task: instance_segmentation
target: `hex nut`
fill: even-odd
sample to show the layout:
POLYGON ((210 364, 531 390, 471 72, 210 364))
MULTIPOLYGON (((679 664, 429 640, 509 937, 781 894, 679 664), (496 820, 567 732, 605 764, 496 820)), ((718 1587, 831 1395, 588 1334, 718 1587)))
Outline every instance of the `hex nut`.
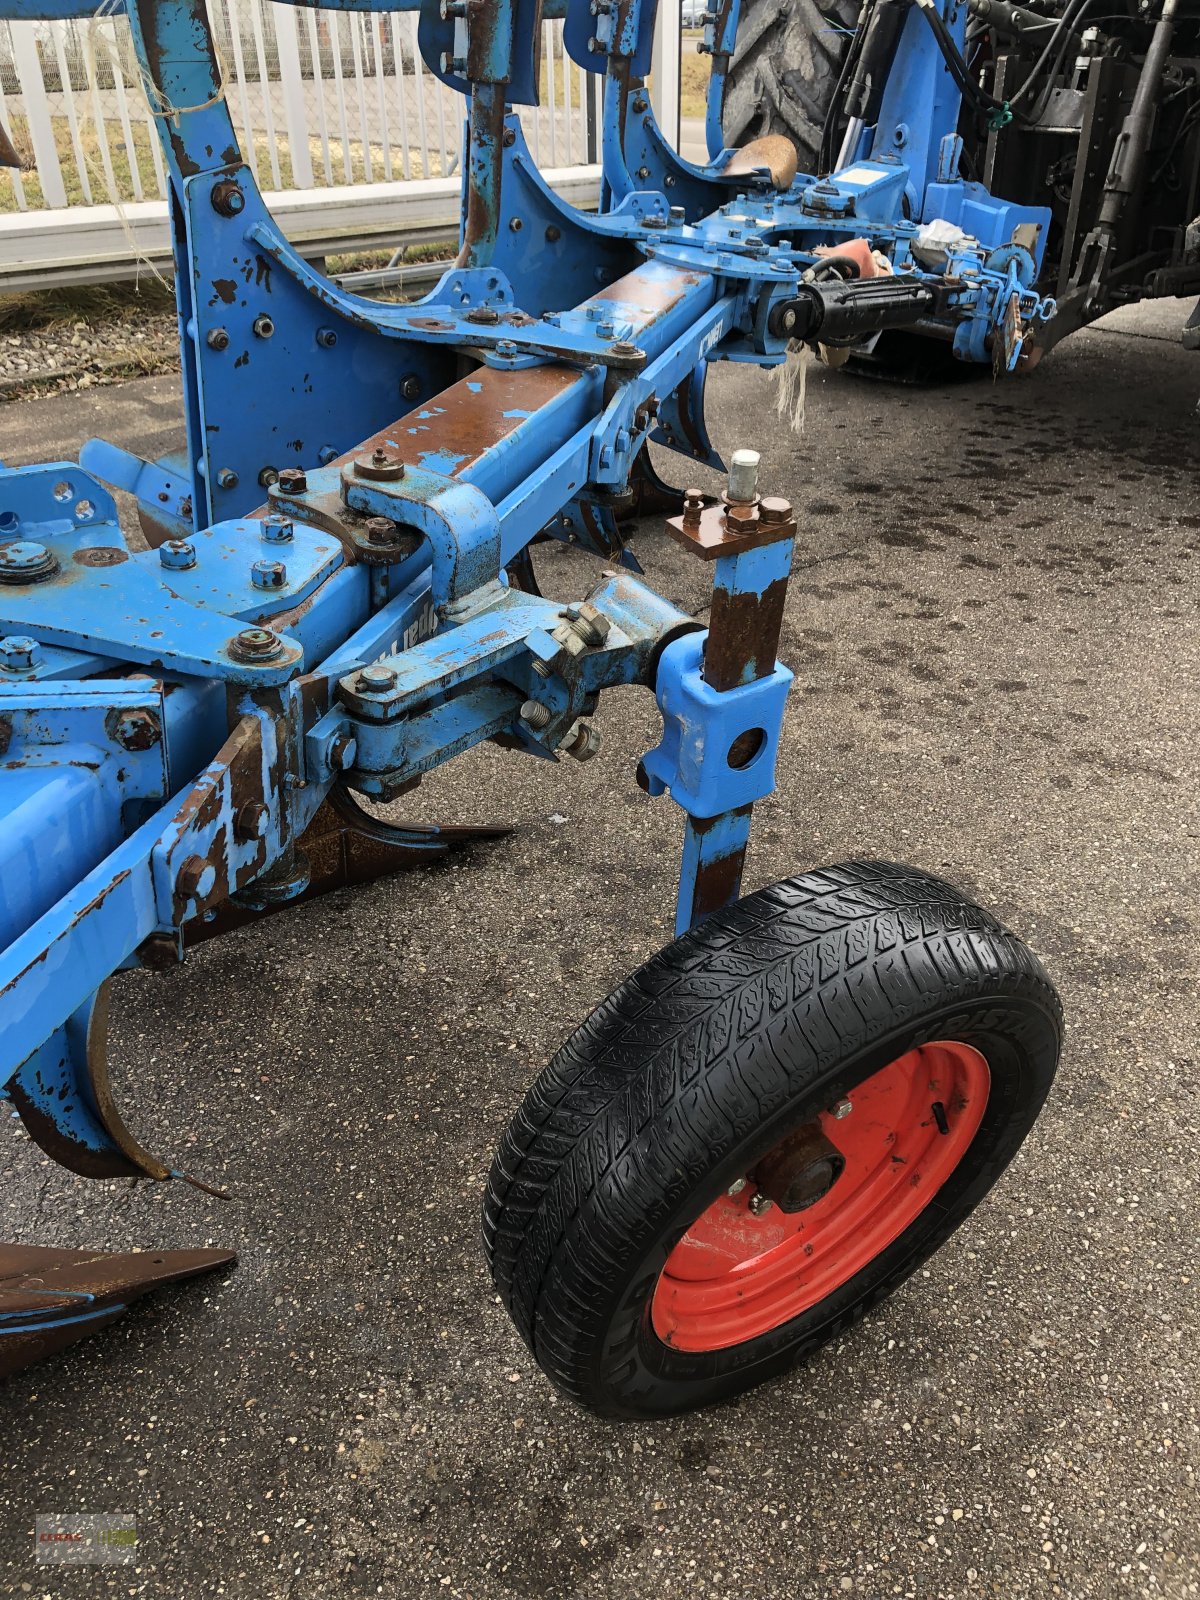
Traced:
POLYGON ((269 821, 269 810, 263 802, 255 801, 247 801, 236 810, 234 821, 234 833, 237 838, 245 842, 261 839, 267 832, 269 821))
POLYGON ((398 526, 392 519, 385 517, 370 517, 365 524, 365 530, 368 542, 374 546, 386 546, 395 544, 398 532, 398 526))
POLYGON ((299 495, 307 492, 307 480, 305 470, 298 468, 285 468, 278 473, 278 485, 280 490, 289 495, 299 495))

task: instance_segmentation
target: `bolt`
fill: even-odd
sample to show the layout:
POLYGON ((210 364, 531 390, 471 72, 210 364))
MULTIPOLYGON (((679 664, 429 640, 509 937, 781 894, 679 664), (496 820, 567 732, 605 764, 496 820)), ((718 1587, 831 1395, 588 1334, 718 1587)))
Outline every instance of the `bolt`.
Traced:
POLYGON ((279 472, 278 486, 287 495, 300 495, 307 492, 307 482, 305 470, 298 468, 286 468, 279 472))
POLYGON ((730 501, 745 504, 752 502, 756 494, 758 470, 760 461, 759 453, 749 449, 740 449, 733 452, 727 487, 727 496, 730 501))
POLYGON ((782 314, 780 318, 780 329, 783 334, 789 335, 794 331, 797 321, 797 314, 794 308, 789 307, 782 314))
POLYGON ((633 111, 638 114, 644 113, 648 107, 648 102, 644 95, 638 95, 633 98, 632 107, 633 111))
POLYGON ((518 347, 513 341, 507 340, 499 340, 495 348, 497 355, 507 359, 511 359, 516 357, 518 353, 518 347))
POLYGON ((613 340, 615 337, 615 324, 610 320, 606 319, 598 323, 597 328, 597 333, 598 337, 604 340, 613 340))
POLYGON ((348 732, 342 732, 335 736, 329 747, 328 758, 330 767, 335 770, 346 770, 353 765, 357 752, 357 745, 354 736, 348 732))
POLYGON ((18 540, 0 546, 0 584, 21 585, 39 582, 52 576, 59 568, 58 558, 44 545, 32 541, 18 540))
POLYGON ((357 678, 355 685, 356 691, 361 694, 384 694, 395 685, 397 676, 394 670, 380 665, 371 665, 362 669, 357 678))
POLYGON ((338 334, 336 330, 331 328, 320 328, 316 335, 316 341, 319 347, 326 349, 332 348, 337 344, 338 334))
POLYGON ((515 233, 520 232, 523 227, 523 221, 520 217, 515 217, 510 220, 509 226, 511 231, 515 233))
POLYGON ((562 749, 580 763, 591 759, 598 753, 601 743, 600 735, 591 724, 580 719, 570 728, 562 749))
POLYGON ((672 206, 670 209, 670 219, 673 224, 680 225, 684 224, 686 216, 685 208, 681 206, 672 206))
POLYGON ((210 330, 206 337, 207 346, 216 351, 223 351, 228 348, 230 341, 228 331, 223 327, 217 327, 210 330))
POLYGON ((365 530, 368 541, 371 545, 382 546, 390 545, 395 542, 398 530, 397 525, 392 519, 385 517, 371 517, 366 521, 365 530))
POLYGON ((276 634, 267 628, 253 627, 240 631, 230 645, 230 653, 234 658, 248 662, 254 662, 271 659, 282 651, 282 642, 276 634))
POLYGON ((756 1191, 751 1197, 748 1203, 748 1208, 751 1214, 756 1217, 761 1217, 772 1208, 772 1200, 760 1191, 756 1191))
POLYGON ((234 832, 236 837, 243 841, 261 839, 267 832, 269 821, 269 810, 263 802, 250 801, 237 808, 234 819, 234 832))
POLYGON ((237 487, 239 480, 238 472, 226 467, 219 470, 216 475, 217 486, 225 490, 231 490, 237 487))
POLYGON ((222 216, 233 217, 239 214, 245 207, 245 197, 238 183, 231 179, 224 179, 217 182, 212 189, 210 198, 213 208, 222 216))
POLYGON ((114 708, 105 718, 105 726, 109 737, 126 750, 133 751, 148 750, 160 742, 162 735, 161 725, 153 712, 141 708, 123 709, 114 708))
POLYGON ((543 703, 531 699, 525 701, 520 708, 520 718, 536 731, 544 729, 552 719, 552 711, 543 703))
POLYGON ((610 354, 626 359, 636 358, 641 353, 639 347, 629 341, 617 340, 612 345, 610 354))
POLYGON ((548 243, 557 243, 561 238, 561 230, 557 225, 551 224, 545 228, 545 238, 548 243))
POLYGON ((256 478, 261 488, 268 488, 279 481, 279 471, 272 466, 268 465, 261 468, 256 478))
POLYGON ((420 397, 422 390, 421 380, 414 374, 409 374, 402 379, 400 385, 400 392, 403 398, 410 401, 415 401, 420 397))
POLYGON ((465 314, 465 321, 475 324, 497 324, 500 319, 499 313, 494 307, 481 306, 472 309, 465 314))
POLYGON ((179 894, 185 899, 203 900, 212 891, 216 881, 216 869, 200 855, 194 855, 185 859, 181 865, 176 880, 176 887, 179 894))
POLYGON ((189 540, 173 539, 165 542, 159 547, 160 564, 166 569, 178 571, 187 570, 195 566, 197 562, 195 547, 189 540))
POLYGON ((294 537, 294 525, 291 520, 277 516, 268 516, 262 520, 262 538, 268 542, 286 543, 292 541, 294 537))
POLYGON ((516 143, 516 132, 514 128, 510 127, 505 127, 502 137, 502 143, 504 148, 510 148, 516 143))
POLYGON ((551 676, 551 669, 548 664, 536 658, 532 663, 532 670, 536 675, 545 680, 551 676))
POLYGON ((740 1177, 733 1182, 726 1191, 730 1197, 735 1197, 746 1189, 748 1180, 744 1177, 740 1177))
POLYGON ((251 570, 251 580, 254 587, 261 590, 274 590, 283 588, 287 580, 286 565, 280 561, 260 561, 253 562, 251 570))
POLYGON ((397 480, 404 476, 405 464, 382 447, 376 447, 370 456, 363 455, 355 458, 354 469, 359 476, 381 480, 397 480))
POLYGON ((276 328, 272 318, 265 313, 257 315, 252 325, 255 336, 262 339, 268 339, 272 337, 276 328))
POLYGON ((839 1121, 844 1119, 851 1113, 853 1109, 851 1102, 847 1099, 843 1098, 834 1104, 830 1109, 830 1114, 833 1119, 839 1121))
POLYGON ((704 500, 702 492, 694 487, 685 491, 683 506, 683 525, 691 530, 700 527, 702 513, 704 508, 704 500))
POLYGON ((565 614, 571 630, 588 647, 597 647, 603 644, 607 638, 611 626, 608 618, 594 606, 586 602, 581 607, 570 606, 566 608, 565 614))
POLYGON ((757 526, 756 507, 752 504, 736 504, 727 506, 724 515, 724 520, 727 530, 734 533, 744 533, 753 532, 757 526))
POLYGON ((318 452, 318 461, 321 466, 328 466, 337 459, 339 452, 336 448, 328 445, 320 448, 318 452))
POLYGON ((661 230, 667 228, 667 220, 657 215, 648 215, 643 220, 643 226, 650 229, 661 230))
POLYGON ((759 515, 761 523, 776 525, 784 524, 792 520, 793 510, 791 503, 782 497, 772 496, 762 498, 759 504, 759 515))
POLYGON ((0 639, 0 669, 10 673, 31 672, 41 662, 41 647, 37 641, 27 636, 15 635, 0 639))

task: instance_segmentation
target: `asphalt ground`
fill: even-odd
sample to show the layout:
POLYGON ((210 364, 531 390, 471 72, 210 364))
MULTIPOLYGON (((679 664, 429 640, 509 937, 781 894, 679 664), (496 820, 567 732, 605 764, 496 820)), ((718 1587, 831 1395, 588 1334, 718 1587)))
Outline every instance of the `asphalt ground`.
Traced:
MULTIPOLYGON (((480 1186, 502 1125, 567 1030, 669 935, 680 817, 635 789, 634 762, 655 738, 654 701, 643 691, 613 693, 600 710, 604 752, 588 766, 537 764, 488 746, 410 796, 409 814, 434 821, 511 821, 517 832, 444 865, 328 899, 202 948, 177 972, 124 975, 116 986, 112 1051, 121 1103, 146 1142, 235 1194, 224 1204, 184 1187, 85 1183, 49 1166, 12 1122, 0 1129, 0 1226, 15 1241, 110 1247, 236 1245, 236 1271, 148 1300, 105 1334, 10 1382, 0 1399, 0 1593, 346 1600, 359 1595, 485 1597, 725 1596, 756 1599, 1195 1596, 1200 1590, 1197 1508, 1197 998, 1200 654, 1196 400, 1200 365, 1174 342, 1183 313, 1172 306, 1077 335, 1027 381, 891 390, 814 370, 802 435, 777 423, 768 379, 745 366, 713 370, 710 411, 717 445, 762 450, 762 488, 796 501, 801 532, 781 654, 796 671, 777 794, 758 809, 747 886, 864 853, 919 862, 968 888, 1034 945, 1061 987, 1070 1029, 1057 1087, 1019 1158, 971 1220, 906 1287, 804 1370, 725 1408, 656 1425, 603 1424, 554 1396, 490 1291, 479 1245, 480 1186), (133 1513, 140 1541, 135 1569, 34 1566, 33 1516, 54 1511, 133 1513)), ((94 430, 152 454, 176 441, 175 380, 159 378, 0 410, 0 453, 13 462, 72 452, 94 430)), ((634 546, 665 593, 698 610, 708 578, 650 523, 634 546)), ((568 552, 538 559, 549 592, 577 598, 588 579, 568 552)))

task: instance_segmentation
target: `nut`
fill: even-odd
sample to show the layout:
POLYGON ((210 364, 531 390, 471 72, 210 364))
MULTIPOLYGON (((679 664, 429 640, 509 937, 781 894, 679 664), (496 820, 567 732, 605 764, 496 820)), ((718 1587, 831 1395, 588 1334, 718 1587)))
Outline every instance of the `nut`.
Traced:
POLYGON ((281 491, 289 495, 299 495, 307 492, 307 480, 305 470, 298 468, 285 468, 278 473, 278 485, 281 491))
POLYGON ((753 1216, 760 1217, 772 1208, 773 1201, 760 1191, 756 1191, 751 1197, 748 1203, 748 1209, 753 1216))
POLYGON ((853 1107, 851 1102, 847 1099, 843 1098, 834 1104, 830 1109, 830 1116, 835 1120, 841 1121, 851 1114, 853 1107))
POLYGON ((237 809, 234 819, 234 832, 236 837, 243 842, 260 839, 265 836, 269 823, 269 811, 264 803, 256 801, 248 801, 237 809))
POLYGON ((212 891, 216 881, 216 869, 200 855, 194 855, 185 859, 180 868, 176 878, 176 888, 179 895, 188 900, 192 899, 203 900, 212 891))
POLYGON ((593 758, 599 751, 601 744, 601 736, 592 724, 580 719, 574 723, 562 745, 564 752, 579 762, 584 762, 593 758))
POLYGON ((260 627, 253 627, 240 631, 230 644, 229 653, 235 659, 250 663, 254 663, 271 659, 280 653, 283 647, 282 640, 271 630, 260 627))
POLYGON ((384 517, 370 517, 365 524, 365 530, 369 544, 377 546, 385 546, 393 544, 396 540, 398 531, 397 525, 392 519, 384 517))
POLYGON ((169 570, 181 571, 195 567, 197 560, 195 548, 191 541, 180 539, 171 539, 159 546, 160 565, 169 570))
POLYGON ((0 639, 0 669, 12 673, 33 671, 41 659, 41 648, 39 643, 29 636, 13 635, 0 639))
POLYGON ((382 481, 393 481, 403 477, 405 470, 405 463, 382 447, 377 447, 368 455, 364 454, 355 458, 354 470, 357 475, 371 479, 382 481))
POLYGON ((241 213, 245 206, 245 196, 239 184, 231 179, 222 179, 215 184, 211 192, 211 202, 214 209, 222 216, 233 217, 241 213))
POLYGON ((783 497, 772 496, 761 498, 758 509, 760 521, 765 524, 780 525, 791 521, 793 516, 793 508, 790 502, 783 497))
POLYGON ((256 589, 271 591, 283 588, 287 581, 287 572, 285 564, 279 561, 260 561, 253 562, 251 570, 251 582, 256 589))
POLYGON ((207 346, 216 351, 223 351, 228 348, 230 341, 228 331, 223 327, 217 327, 210 330, 206 338, 207 346))

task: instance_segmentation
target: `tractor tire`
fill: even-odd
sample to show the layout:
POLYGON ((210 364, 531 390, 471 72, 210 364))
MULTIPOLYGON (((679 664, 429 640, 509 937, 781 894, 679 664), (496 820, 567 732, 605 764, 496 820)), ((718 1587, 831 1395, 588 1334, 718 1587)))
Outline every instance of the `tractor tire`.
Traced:
POLYGON ((528 1094, 498 1149, 484 1201, 484 1244, 497 1290, 539 1365, 564 1395, 605 1416, 652 1417, 727 1399, 800 1363, 894 1290, 948 1237, 992 1187, 1027 1135, 1050 1088, 1059 1053, 1062 1011, 1049 977, 1027 947, 952 886, 916 868, 860 861, 785 880, 719 912, 660 952, 620 986, 574 1034, 528 1094))
POLYGON ((726 144, 735 149, 762 135, 783 134, 796 146, 800 172, 816 173, 823 128, 858 15, 858 0, 825 0, 820 7, 815 0, 742 0, 736 43, 727 78, 723 116, 726 144))

